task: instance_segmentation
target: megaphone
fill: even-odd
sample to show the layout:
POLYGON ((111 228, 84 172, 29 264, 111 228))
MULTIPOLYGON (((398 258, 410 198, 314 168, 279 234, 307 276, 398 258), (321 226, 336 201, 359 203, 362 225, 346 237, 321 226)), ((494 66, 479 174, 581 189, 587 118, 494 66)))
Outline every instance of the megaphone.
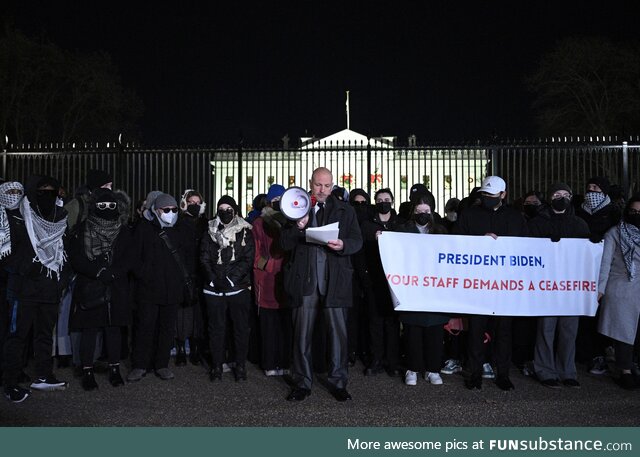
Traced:
POLYGON ((292 186, 287 189, 282 196, 280 202, 280 211, 286 218, 293 221, 297 221, 303 218, 309 213, 311 206, 311 197, 305 189, 297 186, 292 186))

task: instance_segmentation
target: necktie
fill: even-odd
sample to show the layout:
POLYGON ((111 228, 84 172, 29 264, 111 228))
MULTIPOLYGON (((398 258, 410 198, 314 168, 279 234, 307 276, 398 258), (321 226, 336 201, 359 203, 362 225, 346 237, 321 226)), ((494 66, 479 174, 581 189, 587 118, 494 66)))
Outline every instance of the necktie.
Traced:
POLYGON ((323 225, 324 221, 324 203, 320 202, 317 203, 319 209, 316 213, 316 222, 318 227, 323 225))

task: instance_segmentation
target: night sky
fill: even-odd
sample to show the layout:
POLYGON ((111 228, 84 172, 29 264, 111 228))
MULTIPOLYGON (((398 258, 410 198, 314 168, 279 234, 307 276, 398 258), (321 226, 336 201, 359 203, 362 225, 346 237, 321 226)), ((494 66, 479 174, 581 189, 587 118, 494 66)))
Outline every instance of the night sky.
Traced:
POLYGON ((68 50, 109 52, 119 69, 124 85, 137 91, 146 109, 140 123, 144 144, 233 144, 242 136, 246 144, 278 144, 285 133, 295 140, 302 135, 325 136, 345 128, 345 90, 350 90, 351 128, 363 134, 397 136, 401 145, 412 132, 421 144, 430 140, 458 140, 485 139, 495 134, 504 137, 535 136, 530 93, 525 89, 524 78, 535 70, 542 55, 567 36, 605 36, 617 42, 634 41, 638 26, 633 2, 519 2, 345 1, 335 4, 325 1, 270 2, 186 1, 158 7, 155 2, 51 1, 18 1, 7 5, 16 27, 32 37, 43 35, 68 50))

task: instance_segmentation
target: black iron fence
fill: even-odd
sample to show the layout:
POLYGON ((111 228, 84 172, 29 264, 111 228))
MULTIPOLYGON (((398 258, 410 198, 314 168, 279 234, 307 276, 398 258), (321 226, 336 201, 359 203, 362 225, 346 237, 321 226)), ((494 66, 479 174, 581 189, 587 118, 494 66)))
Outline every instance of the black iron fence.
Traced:
POLYGON ((572 186, 575 192, 582 192, 589 176, 606 175, 612 183, 620 184, 628 193, 640 190, 640 138, 629 138, 625 141, 614 139, 594 139, 579 141, 554 139, 533 143, 493 143, 400 147, 374 142, 308 145, 293 149, 235 147, 231 148, 143 148, 135 145, 107 144, 64 144, 6 146, 2 152, 3 177, 24 181, 29 174, 46 174, 56 177, 70 193, 82 184, 89 169, 96 168, 110 172, 114 177, 115 187, 127 191, 133 199, 143 198, 149 190, 158 189, 179 197, 186 188, 201 190, 211 209, 221 195, 230 194, 247 211, 255 195, 266 192, 272 183, 307 187, 313 169, 324 165, 333 171, 335 183, 348 189, 363 188, 371 193, 378 189, 388 187, 395 193, 397 203, 407 199, 409 188, 415 183, 423 183, 434 192, 439 210, 450 197, 462 198, 488 174, 498 174, 506 179, 511 200, 532 189, 545 190, 552 182, 563 181, 572 186))

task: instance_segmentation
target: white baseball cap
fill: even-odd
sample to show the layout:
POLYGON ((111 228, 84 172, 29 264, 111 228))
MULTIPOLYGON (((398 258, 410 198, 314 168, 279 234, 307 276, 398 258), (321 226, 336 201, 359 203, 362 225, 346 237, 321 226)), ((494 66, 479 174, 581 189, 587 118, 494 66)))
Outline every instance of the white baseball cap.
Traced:
POLYGON ((478 192, 483 192, 491 194, 495 194, 506 191, 506 185, 505 181, 501 178, 497 176, 489 176, 483 180, 482 185, 478 192))

